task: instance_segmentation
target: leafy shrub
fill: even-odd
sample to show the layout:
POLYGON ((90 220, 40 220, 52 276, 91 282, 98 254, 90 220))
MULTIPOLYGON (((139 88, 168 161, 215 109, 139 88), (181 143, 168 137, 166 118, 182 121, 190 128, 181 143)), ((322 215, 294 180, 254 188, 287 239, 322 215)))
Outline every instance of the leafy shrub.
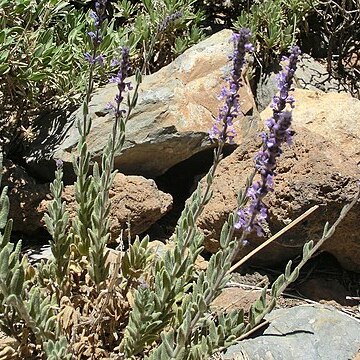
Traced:
POLYGON ((21 0, 13 1, 2 0, 0 4, 1 8, 0 56, 1 60, 0 71, 1 78, 0 89, 2 95, 9 105, 21 99, 20 111, 24 110, 30 105, 39 106, 40 102, 45 103, 56 100, 60 101, 64 99, 65 93, 67 98, 84 89, 84 79, 81 78, 82 74, 80 63, 82 55, 79 49, 84 47, 86 37, 84 33, 85 27, 84 16, 71 7, 67 1, 46 0, 38 1, 21 0))
MULTIPOLYGON (((84 91, 86 67, 84 67, 82 48, 83 50, 88 39, 85 29, 85 13, 71 5, 71 1, 19 0, 14 1, 2 0, 0 4, 1 19, 0 24, 0 91, 5 102, 10 105, 22 99, 21 111, 26 109, 29 104, 34 107, 52 102, 63 104, 63 100, 75 102, 74 95, 84 91)), ((119 45, 126 45, 132 49, 143 49, 143 42, 148 43, 165 17, 177 11, 181 11, 181 17, 166 30, 154 45, 154 56, 159 57, 158 53, 162 48, 165 53, 177 55, 202 38, 198 26, 202 14, 191 12, 191 0, 158 2, 144 1, 139 4, 133 4, 129 1, 125 0, 113 4, 113 18, 107 27, 101 46, 101 50, 105 57, 112 58, 119 45)), ((171 61, 171 58, 158 60, 162 64, 171 61)))
POLYGON ((278 57, 278 55, 284 53, 291 45, 295 43, 297 34, 300 30, 300 26, 306 29, 306 19, 312 11, 314 1, 310 0, 272 0, 258 1, 256 0, 251 2, 252 4, 248 10, 243 10, 234 23, 235 28, 247 27, 252 31, 254 42, 257 46, 257 50, 265 65, 269 63, 272 57, 278 57))
POLYGON ((131 48, 135 47, 138 51, 137 55, 138 59, 137 63, 139 67, 146 61, 146 70, 152 72, 157 70, 172 61, 175 57, 183 52, 192 45, 200 41, 203 37, 202 32, 198 26, 203 18, 202 12, 194 10, 194 6, 195 0, 162 0, 156 1, 146 0, 136 1, 122 0, 113 3, 114 11, 114 18, 118 19, 117 24, 125 28, 128 35, 128 39, 126 45, 131 48), (176 21, 172 21, 165 27, 162 26, 164 21, 173 15, 177 13, 176 21))
MULTIPOLYGON (((79 94, 84 92, 86 81, 86 67, 83 60, 83 50, 89 40, 85 30, 87 17, 85 13, 74 8, 70 1, 46 0, 18 0, 14 1, 0 0, 0 97, 1 101, 0 110, 3 114, 0 124, 0 135, 4 144, 9 143, 7 150, 19 152, 19 136, 24 143, 31 142, 33 136, 31 128, 33 121, 40 113, 58 108, 64 109, 79 102, 79 94)), ((114 21, 108 25, 108 31, 104 36, 102 47, 104 54, 111 57, 121 42, 122 33, 113 31, 114 21)), ((105 79, 104 72, 100 72, 97 77, 97 81, 105 79)))

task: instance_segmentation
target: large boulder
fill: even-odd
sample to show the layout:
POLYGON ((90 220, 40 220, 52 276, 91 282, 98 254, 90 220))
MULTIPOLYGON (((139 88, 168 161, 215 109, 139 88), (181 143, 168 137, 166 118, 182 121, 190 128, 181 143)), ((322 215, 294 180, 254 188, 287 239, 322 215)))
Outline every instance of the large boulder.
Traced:
MULTIPOLYGON (((140 86, 138 103, 127 124, 126 139, 122 152, 115 157, 115 167, 125 174, 140 175, 147 177, 155 177, 164 173, 167 169, 201 151, 214 146, 209 140, 208 132, 212 125, 213 118, 217 116, 220 103, 217 98, 224 83, 224 79, 229 70, 229 62, 228 55, 232 53, 234 47, 230 41, 231 30, 224 30, 194 46, 181 55, 173 62, 152 75, 145 76, 140 86)), ((51 177, 53 169, 49 168, 47 158, 52 157, 63 160, 65 170, 71 171, 69 165, 72 160, 79 138, 76 126, 77 120, 81 115, 81 108, 71 115, 67 122, 56 128, 57 136, 46 135, 38 138, 32 145, 27 156, 28 165, 41 176, 51 177)), ((110 84, 96 90, 90 104, 89 109, 93 124, 88 140, 92 160, 99 160, 108 137, 112 130, 114 117, 105 107, 114 97, 117 90, 115 84, 110 84)), ((253 105, 251 93, 247 87, 242 87, 241 92, 241 109, 244 114, 249 113, 253 105)), ((49 119, 43 119, 38 126, 44 128, 49 119)))
MULTIPOLYGON (((328 221, 332 223, 336 220, 343 206, 351 201, 357 190, 357 183, 359 176, 357 145, 360 137, 360 131, 357 121, 359 114, 359 102, 346 95, 340 94, 320 94, 303 90, 302 98, 295 93, 297 107, 294 111, 294 127, 295 133, 293 146, 284 146, 284 152, 278 162, 277 175, 275 179, 275 191, 267 196, 265 201, 269 208, 269 218, 266 238, 259 238, 253 234, 249 237, 250 245, 242 248, 238 256, 242 257, 267 238, 274 234, 315 204, 320 205, 319 209, 300 224, 293 228, 276 241, 255 255, 250 261, 267 265, 275 265, 301 254, 303 244, 310 239, 316 240, 321 237, 324 224, 328 221), (328 110, 322 101, 328 96, 332 96, 332 103, 328 110), (317 101, 312 103, 312 97, 316 97, 317 101), (321 113, 322 122, 317 121, 321 113), (348 104, 352 104, 352 114, 348 104), (301 113, 307 114, 302 118, 301 113), (337 112, 333 116, 332 111, 337 112)), ((260 139, 252 134, 228 157, 221 162, 214 178, 214 194, 197 223, 205 234, 205 246, 210 251, 216 251, 221 228, 229 213, 235 209, 238 189, 244 186, 247 177, 253 172, 254 158, 260 146, 260 139)), ((360 224, 358 220, 360 213, 360 206, 356 205, 338 227, 333 237, 324 244, 323 249, 334 255, 345 269, 360 271, 360 224)))
MULTIPOLYGON (((301 89, 295 89, 293 95, 296 100, 295 107, 293 111, 293 123, 306 127, 312 132, 320 135, 333 142, 341 148, 341 153, 347 156, 357 164, 360 164, 360 101, 346 93, 338 93, 332 92, 326 93, 319 91, 312 91, 301 89)), ((271 110, 269 107, 260 114, 263 120, 271 116, 271 110)))

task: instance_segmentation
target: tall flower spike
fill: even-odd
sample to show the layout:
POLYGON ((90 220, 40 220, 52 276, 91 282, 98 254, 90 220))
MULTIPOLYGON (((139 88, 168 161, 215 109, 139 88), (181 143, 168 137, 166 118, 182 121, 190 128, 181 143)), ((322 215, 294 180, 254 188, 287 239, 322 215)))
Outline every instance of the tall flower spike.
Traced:
POLYGON ((116 75, 110 78, 109 83, 116 83, 118 88, 118 92, 115 98, 115 104, 111 102, 105 108, 114 110, 117 117, 122 115, 126 110, 120 110, 120 105, 124 99, 123 95, 126 90, 131 90, 132 88, 130 82, 125 82, 125 79, 129 76, 131 68, 130 66, 130 62, 129 49, 126 47, 122 47, 121 52, 120 61, 116 60, 112 60, 111 65, 114 66, 119 66, 119 69, 116 75))
POLYGON ((162 22, 158 25, 157 30, 157 34, 159 34, 163 32, 169 27, 171 23, 175 22, 175 21, 183 16, 183 12, 182 11, 178 11, 174 13, 165 17, 162 22))
POLYGON ((281 145, 285 142, 291 144, 292 139, 290 129, 292 118, 292 113, 286 110, 286 104, 290 104, 293 108, 294 98, 288 94, 291 88, 298 58, 300 51, 299 47, 295 46, 291 50, 290 58, 283 58, 289 62, 277 76, 279 95, 274 96, 272 104, 273 116, 265 122, 269 132, 261 134, 263 142, 262 148, 255 158, 255 166, 260 176, 260 181, 255 181, 248 190, 247 194, 250 200, 250 205, 245 209, 239 209, 237 213, 238 217, 238 222, 234 225, 238 229, 242 228, 244 232, 249 233, 255 230, 258 236, 264 235, 262 224, 267 218, 267 209, 263 201, 264 196, 269 192, 273 190, 273 177, 275 176, 276 160, 282 153, 281 145))
POLYGON ((249 29, 243 28, 237 33, 233 33, 231 40, 234 45, 234 51, 230 58, 233 63, 231 72, 228 81, 229 85, 228 88, 224 87, 221 91, 219 99, 224 99, 224 105, 220 108, 218 117, 216 118, 212 127, 209 133, 210 138, 218 141, 223 144, 228 140, 231 144, 236 134, 233 124, 233 120, 238 116, 240 110, 238 90, 242 85, 241 73, 246 62, 245 57, 246 53, 253 51, 253 47, 249 40, 251 34, 249 29))
POLYGON ((94 22, 95 31, 87 32, 91 40, 93 49, 92 54, 88 52, 84 54, 84 58, 91 65, 98 63, 100 66, 104 66, 104 56, 101 54, 97 56, 96 55, 97 50, 102 41, 101 31, 101 27, 105 18, 106 4, 107 0, 99 0, 95 2, 95 11, 90 11, 90 16, 94 22))

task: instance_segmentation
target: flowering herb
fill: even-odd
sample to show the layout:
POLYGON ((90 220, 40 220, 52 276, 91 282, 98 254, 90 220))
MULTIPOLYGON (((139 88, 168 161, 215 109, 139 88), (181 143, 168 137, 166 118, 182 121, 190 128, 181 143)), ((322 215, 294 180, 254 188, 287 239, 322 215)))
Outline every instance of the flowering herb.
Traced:
POLYGON ((246 194, 250 200, 250 205, 245 209, 239 209, 237 213, 238 217, 238 222, 234 225, 238 229, 242 228, 245 234, 255 230, 258 236, 262 236, 264 233, 262 225, 267 218, 267 209, 263 201, 264 196, 271 191, 273 191, 273 177, 275 176, 276 160, 282 153, 281 145, 285 142, 290 145, 292 140, 290 129, 292 118, 292 113, 286 110, 286 104, 290 104, 294 108, 294 98, 288 94, 291 88, 298 58, 300 54, 299 47, 295 46, 291 50, 291 55, 287 58, 282 59, 289 62, 277 76, 279 92, 279 96, 274 96, 271 106, 273 110, 273 116, 265 122, 268 129, 267 133, 263 132, 261 136, 263 143, 262 148, 255 158, 255 167, 261 179, 252 183, 246 194))
POLYGON ((211 139, 217 140, 223 145, 227 140, 231 144, 236 134, 233 124, 233 120, 238 116, 240 110, 238 90, 242 85, 241 73, 246 61, 245 58, 246 53, 253 51, 253 47, 249 40, 251 35, 250 30, 244 28, 239 31, 239 33, 233 33, 231 40, 234 44, 234 53, 229 57, 233 62, 231 73, 231 75, 228 80, 229 84, 228 88, 224 87, 221 92, 218 98, 220 100, 225 100, 223 105, 220 109, 219 114, 214 123, 209 133, 211 139))
POLYGON ((78 154, 73 161, 74 169, 77 179, 74 185, 75 191, 75 198, 78 205, 77 210, 77 216, 74 220, 72 225, 74 230, 75 242, 80 254, 88 256, 92 241, 88 229, 91 229, 92 223, 92 213, 94 210, 94 199, 88 190, 93 180, 88 176, 89 170, 89 160, 90 156, 87 143, 87 137, 90 132, 92 124, 92 120, 89 114, 89 105, 94 87, 94 74, 97 64, 102 66, 104 62, 104 56, 99 53, 99 48, 102 41, 102 29, 105 18, 106 8, 106 0, 99 0, 95 2, 95 11, 90 11, 90 17, 93 21, 93 29, 89 33, 91 50, 83 55, 89 64, 89 72, 87 88, 82 108, 82 116, 78 120, 78 129, 80 137, 77 148, 78 154))
POLYGON ((102 156, 100 168, 96 162, 93 169, 93 185, 96 195, 93 200, 93 204, 91 218, 91 223, 89 227, 90 238, 89 259, 89 274, 91 278, 98 286, 108 278, 109 274, 109 266, 107 262, 108 253, 106 247, 110 234, 109 230, 110 224, 108 215, 110 211, 110 198, 109 194, 115 174, 117 170, 114 170, 114 162, 116 153, 120 152, 125 140, 125 126, 132 110, 136 104, 138 87, 141 80, 141 76, 135 76, 136 85, 131 97, 128 92, 127 96, 128 110, 121 109, 121 105, 124 99, 125 92, 132 89, 131 83, 126 81, 131 71, 129 51, 128 47, 121 47, 119 59, 113 59, 110 66, 119 67, 116 75, 111 77, 109 82, 117 85, 117 92, 113 102, 108 103, 107 108, 113 110, 115 118, 113 125, 112 133, 109 137, 102 156))
POLYGON ((166 16, 158 25, 155 32, 151 38, 150 42, 145 44, 144 62, 141 70, 141 74, 150 73, 150 59, 153 57, 156 43, 158 41, 162 34, 166 32, 166 31, 176 20, 181 18, 184 14, 181 10, 166 16))
MULTIPOLYGON (((222 228, 219 251, 211 257, 205 270, 196 269, 195 263, 202 250, 203 237, 197 225, 198 219, 211 197, 211 186, 224 142, 219 142, 213 165, 206 177, 205 192, 201 183, 186 204, 170 242, 175 245, 168 247, 156 257, 149 247, 149 237, 134 240, 126 251, 121 246, 115 261, 110 258, 106 246, 109 235, 110 188, 114 178, 114 157, 117 149, 121 148, 125 138, 125 125, 136 102, 138 86, 141 80, 141 72, 136 72, 133 96, 127 95, 128 110, 125 117, 119 106, 131 84, 125 82, 129 69, 128 49, 122 48, 120 61, 112 63, 120 70, 111 80, 117 87, 118 93, 115 99, 115 126, 104 149, 100 165, 94 161, 92 175, 88 175, 90 157, 87 136, 91 127, 91 118, 88 113, 93 81, 92 75, 96 62, 90 64, 88 90, 83 105, 84 131, 80 127, 79 156, 73 161, 77 179, 74 192, 79 209, 71 219, 61 198, 64 186, 61 160, 56 160, 57 168, 54 181, 50 186, 53 197, 45 221, 51 237, 50 244, 53 257, 35 267, 29 266, 27 258, 20 255, 21 241, 14 245, 11 241, 12 219, 8 220, 9 202, 6 185, 0 195, 0 329, 22 342, 11 347, 10 353, 17 358, 73 359, 75 352, 78 358, 88 358, 93 354, 125 359, 145 357, 149 360, 166 359, 187 359, 208 358, 249 335, 275 306, 277 297, 297 278, 302 267, 335 231, 338 224, 358 202, 359 191, 351 203, 344 207, 339 217, 331 227, 326 223, 322 238, 315 244, 311 240, 304 245, 302 260, 294 269, 290 259, 284 272, 272 283, 269 301, 267 287, 263 289, 259 298, 250 308, 245 318, 243 309, 231 313, 221 312, 214 314, 211 304, 227 285, 234 267, 230 267, 238 249, 238 242, 234 237, 234 213, 230 214, 222 228), (76 311, 76 321, 68 321, 68 315, 76 311)), ((275 159, 281 152, 280 143, 291 140, 289 129, 291 113, 284 111, 287 103, 293 106, 294 99, 288 96, 299 50, 294 47, 287 70, 279 76, 280 96, 273 100, 273 118, 268 120, 269 134, 262 134, 263 149, 256 158, 256 167, 266 188, 274 175, 275 159)), ((256 200, 264 185, 260 180, 248 191, 256 200)), ((234 61, 233 79, 243 65, 234 61)), ((2 172, 2 155, 0 150, 0 183, 2 172)), ((242 195, 238 197, 240 205, 246 197, 242 195)), ((104 5, 103 1, 96 6, 104 5)))

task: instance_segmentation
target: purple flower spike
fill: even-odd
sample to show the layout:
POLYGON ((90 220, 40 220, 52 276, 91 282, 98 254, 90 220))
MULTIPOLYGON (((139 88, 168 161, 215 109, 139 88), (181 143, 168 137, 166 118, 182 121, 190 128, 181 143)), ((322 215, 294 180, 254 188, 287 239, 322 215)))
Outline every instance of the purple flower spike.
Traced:
POLYGON ((215 119, 213 127, 209 132, 209 135, 212 140, 217 140, 223 144, 227 141, 231 144, 236 134, 236 132, 233 126, 234 119, 238 116, 240 110, 238 90, 242 85, 241 75, 243 67, 246 61, 245 58, 246 53, 252 51, 253 47, 249 41, 251 34, 249 29, 242 29, 237 33, 233 33, 231 40, 234 44, 234 52, 230 57, 233 63, 230 77, 228 80, 229 84, 228 88, 223 87, 218 98, 222 101, 224 98, 224 105, 220 108, 218 117, 215 119))
POLYGON ((119 66, 119 69, 116 75, 110 78, 109 83, 116 83, 118 88, 118 92, 115 98, 115 105, 112 103, 108 104, 107 109, 114 109, 116 116, 122 116, 126 111, 120 109, 120 105, 123 100, 123 93, 128 90, 132 89, 131 82, 125 82, 125 80, 129 75, 131 70, 130 61, 129 49, 126 47, 122 47, 121 51, 120 60, 116 59, 112 60, 111 64, 114 66, 119 66))
POLYGON ((288 59, 288 65, 285 66, 282 72, 277 75, 278 86, 279 90, 279 96, 274 96, 271 106, 273 110, 273 116, 265 122, 269 132, 260 134, 263 142, 262 148, 255 157, 255 166, 260 177, 260 181, 254 182, 248 190, 247 195, 250 200, 250 204, 245 210, 239 209, 237 213, 238 220, 234 227, 248 233, 256 230, 258 236, 264 235, 263 224, 267 218, 267 209, 262 200, 266 194, 273 190, 273 177, 275 176, 276 160, 282 153, 281 147, 283 143, 292 144, 292 137, 290 127, 292 119, 292 113, 286 110, 286 104, 294 107, 294 98, 288 94, 291 88, 298 58, 300 54, 299 47, 294 46, 288 59))
POLYGON ((178 11, 174 13, 165 17, 163 21, 158 25, 157 29, 157 33, 159 34, 163 32, 169 27, 171 23, 173 23, 178 19, 184 16, 182 11, 178 11))
POLYGON ((89 64, 94 64, 98 63, 102 68, 104 65, 104 56, 101 54, 97 56, 94 58, 91 54, 87 52, 88 53, 84 53, 84 56, 85 60, 89 62, 89 64))
POLYGON ((90 11, 90 18, 93 19, 95 28, 94 31, 89 31, 88 34, 91 40, 92 46, 92 54, 88 53, 88 52, 84 54, 84 58, 88 61, 90 65, 98 64, 103 67, 104 63, 104 55, 100 54, 96 56, 97 50, 102 41, 101 31, 101 27, 103 22, 105 18, 106 4, 107 0, 100 0, 95 2, 95 11, 90 11))
POLYGON ((94 20, 95 26, 99 26, 100 25, 100 21, 99 17, 97 13, 93 11, 90 12, 90 17, 94 20))

